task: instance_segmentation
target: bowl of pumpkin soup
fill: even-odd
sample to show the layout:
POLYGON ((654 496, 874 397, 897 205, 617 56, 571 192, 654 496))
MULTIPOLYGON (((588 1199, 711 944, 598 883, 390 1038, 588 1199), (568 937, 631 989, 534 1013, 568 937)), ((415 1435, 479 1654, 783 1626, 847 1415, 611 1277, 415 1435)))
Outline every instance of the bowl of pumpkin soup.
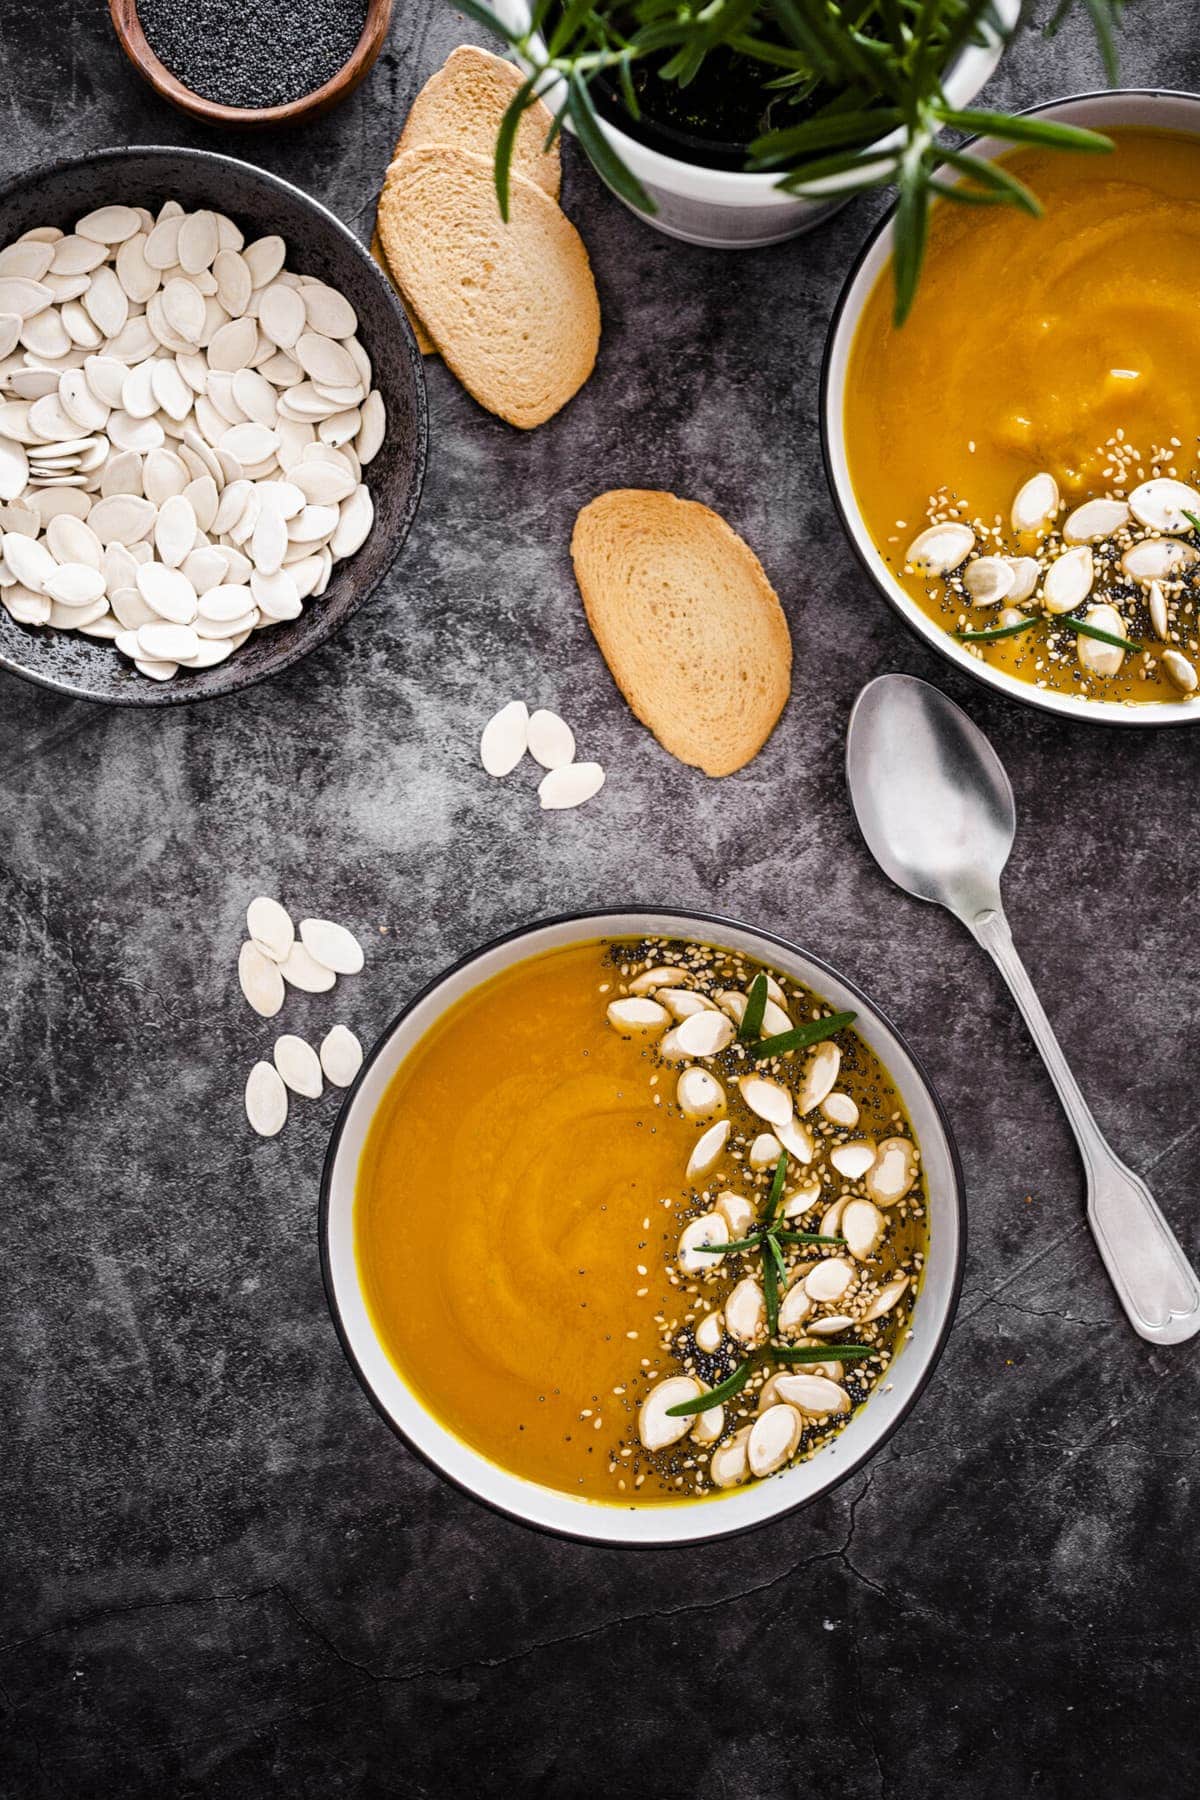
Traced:
POLYGON ((352 1367, 383 1418, 437 1471, 487 1504, 544 1529, 604 1543, 654 1545, 700 1541, 755 1526, 823 1494, 864 1464, 913 1407, 942 1350, 957 1299, 964 1245, 962 1184, 950 1129, 925 1075, 883 1012, 824 962, 782 940, 720 918, 655 910, 584 914, 528 927, 469 955, 411 1001, 374 1047, 344 1105, 327 1158, 322 1190, 321 1253, 331 1312, 352 1367))
POLYGON ((1200 327, 1194 299, 1200 285, 1200 98, 1182 93, 1116 91, 1055 102, 1028 115, 1103 132, 1113 148, 1097 156, 982 139, 971 147, 1039 197, 1041 217, 1009 207, 933 204, 927 258, 915 305, 901 327, 892 319, 890 215, 869 240, 839 302, 826 349, 821 412, 827 470, 842 520, 861 561, 886 599, 939 654, 995 689, 1060 716, 1121 725, 1187 724, 1200 719, 1200 327))

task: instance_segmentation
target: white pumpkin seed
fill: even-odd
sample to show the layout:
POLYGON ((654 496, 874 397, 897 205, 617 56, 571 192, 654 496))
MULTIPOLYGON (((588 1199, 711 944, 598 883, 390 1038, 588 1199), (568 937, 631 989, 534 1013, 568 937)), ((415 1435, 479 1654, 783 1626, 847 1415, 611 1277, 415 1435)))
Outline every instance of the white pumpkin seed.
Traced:
POLYGON ((727 1190, 716 1197, 715 1208, 726 1222, 730 1239, 735 1240, 746 1236, 754 1226, 756 1215, 754 1204, 745 1197, 727 1190))
POLYGON ((1082 545, 1064 552, 1053 561, 1045 574, 1043 582, 1043 602, 1047 611, 1053 614, 1062 614, 1075 610, 1091 592, 1095 574, 1093 553, 1089 545, 1082 545))
POLYGON ((718 1446, 710 1458, 709 1473, 714 1485, 723 1490, 731 1489, 741 1484, 748 1478, 749 1470, 747 1447, 751 1428, 747 1427, 740 1431, 726 1444, 718 1446))
POLYGON ((852 1265, 837 1257, 822 1259, 804 1276, 805 1291, 815 1303, 837 1302, 844 1296, 855 1280, 855 1273, 852 1265))
POLYGON ((718 1268, 724 1259, 723 1254, 704 1250, 702 1246, 714 1246, 728 1243, 731 1239, 727 1223, 721 1214, 714 1211, 693 1219, 684 1227, 678 1242, 676 1260, 681 1272, 687 1275, 705 1274, 718 1268))
MULTIPOLYGON (((902 1275, 895 1278, 884 1287, 862 1314, 862 1322, 870 1322, 881 1317, 894 1308, 910 1284, 908 1275, 902 1275)), ((847 1320, 847 1325, 853 1321, 847 1320)))
POLYGON ((298 928, 301 941, 315 961, 336 974, 351 975, 359 973, 364 966, 364 954, 358 939, 343 925, 324 919, 304 918, 298 928))
POLYGON ((801 1330, 812 1309, 812 1301, 804 1286, 803 1279, 790 1286, 781 1300, 778 1319, 779 1330, 786 1335, 793 1335, 801 1330))
POLYGON ((765 1334, 766 1309, 762 1289, 752 1277, 747 1276, 738 1282, 727 1297, 724 1308, 726 1331, 746 1348, 755 1347, 765 1334))
POLYGON ((739 1078, 738 1084, 742 1099, 750 1110, 775 1128, 776 1134, 791 1122, 793 1115, 793 1102, 791 1094, 782 1084, 769 1077, 753 1074, 739 1078))
POLYGON ((320 1048, 320 1062, 327 1078, 336 1086, 344 1088, 352 1085, 363 1063, 363 1052, 358 1038, 344 1025, 338 1024, 333 1027, 322 1041, 320 1048))
POLYGON ((1032 596, 1041 578, 1041 566, 1037 559, 1029 556, 1009 556, 1004 559, 1013 571, 1014 581, 1006 597, 1010 603, 1019 603, 1032 596))
POLYGON ((779 1375, 776 1390, 780 1400, 796 1408, 803 1413, 815 1417, 848 1413, 852 1407, 849 1394, 837 1383, 825 1377, 805 1372, 779 1375))
POLYGON ((974 547, 975 533, 969 526, 956 523, 946 523, 931 526, 922 531, 911 543, 906 554, 906 562, 922 572, 934 576, 948 574, 961 565, 974 547))
POLYGON ((979 607, 997 604, 1009 595, 1016 582, 1016 574, 1009 559, 998 555, 983 555, 969 562, 963 574, 963 583, 973 603, 979 607))
POLYGON ((1058 485, 1053 476, 1041 471, 1024 483, 1014 498, 1011 510, 1011 522, 1014 530, 1020 533, 1030 533, 1047 529, 1057 516, 1061 503, 1058 485))
POLYGON ((1090 544, 1108 540, 1127 527, 1131 517, 1131 506, 1121 499, 1097 498, 1085 502, 1073 510, 1064 522, 1062 529, 1063 540, 1068 544, 1090 544))
POLYGON ((803 1426, 800 1414, 790 1405, 778 1404, 770 1407, 756 1419, 751 1430, 747 1452, 750 1471, 757 1478, 765 1478, 788 1462, 798 1446, 803 1426))
POLYGON ((667 1449, 687 1435, 692 1430, 693 1416, 671 1417, 667 1415, 672 1406, 699 1398, 704 1391, 698 1381, 689 1376, 672 1376, 658 1383, 648 1393, 639 1410, 638 1421, 638 1437, 645 1449, 652 1452, 667 1449))
POLYGON ((323 1090, 322 1067, 317 1052, 305 1040, 294 1034, 284 1034, 276 1039, 273 1051, 274 1065, 284 1083, 291 1091, 308 1098, 319 1098, 323 1090))
POLYGON ((279 967, 285 980, 292 985, 305 992, 326 992, 335 985, 336 973, 317 961, 302 942, 296 941, 279 967))
POLYGON ((865 1180, 866 1191, 875 1204, 885 1208, 896 1204, 907 1195, 916 1180, 918 1169, 918 1161, 915 1147, 911 1140, 901 1137, 892 1137, 880 1141, 865 1180))
POLYGON ((876 1147, 864 1139, 836 1146, 829 1153, 829 1162, 846 1180, 857 1181, 864 1178, 876 1162, 876 1147))
POLYGON ((610 1003, 605 1011, 609 1025, 623 1037, 655 1035, 665 1031, 670 1023, 670 1015, 664 1007, 648 997, 628 996, 610 1003))
POLYGON ((248 1120, 255 1132, 264 1137, 273 1137, 281 1131, 286 1120, 288 1111, 287 1090, 276 1068, 270 1063, 259 1061, 252 1068, 245 1088, 245 1108, 248 1120))
POLYGON ((722 1119, 710 1126, 697 1141, 688 1160, 685 1172, 685 1180, 695 1183, 703 1181, 717 1165, 725 1149, 731 1127, 729 1119, 722 1119))
POLYGON ((105 577, 98 569, 84 563, 67 562, 58 566, 45 578, 44 591, 62 606, 69 608, 89 607, 104 597, 106 589, 105 577))
POLYGON ((827 1040, 814 1048, 807 1060, 796 1098, 796 1110, 802 1117, 821 1104, 836 1082, 841 1062, 841 1051, 837 1044, 827 1040))
POLYGON ((761 1133, 753 1140, 748 1155, 748 1162, 752 1171, 759 1172, 766 1168, 775 1166, 783 1148, 778 1139, 773 1133, 761 1133))
POLYGON ((1166 643, 1170 638, 1170 625, 1168 601, 1164 590, 1158 581, 1150 581, 1147 599, 1149 615, 1152 627, 1157 637, 1166 643))
POLYGON ((1146 528, 1166 533, 1186 531, 1192 527, 1187 512, 1200 517, 1200 492, 1185 483, 1166 477, 1157 477, 1140 484, 1129 494, 1129 511, 1146 528))
POLYGON ((1194 565, 1200 553, 1190 544, 1174 538, 1162 537, 1142 540, 1128 548, 1121 556, 1121 568, 1129 578, 1139 584, 1148 586, 1152 581, 1167 579, 1194 565))
MULTIPOLYGON (((726 1103, 725 1091, 719 1080, 707 1070, 692 1065, 680 1073, 676 1087, 676 1102, 684 1117, 695 1122, 709 1121, 724 1111, 726 1103)), ((608 1009, 611 1018, 613 1007, 608 1009)))
POLYGON ((283 979, 278 965, 270 959, 251 941, 245 941, 241 946, 238 962, 238 979, 244 996, 255 1011, 264 1017, 274 1017, 282 1007, 285 992, 283 979))
POLYGON ((604 784, 605 776, 602 767, 596 762, 572 763, 548 772, 542 779, 538 788, 539 803, 543 810, 559 810, 577 807, 596 795, 604 784))
POLYGON ((1162 653, 1161 659, 1164 670, 1175 687, 1185 694, 1190 694, 1196 691, 1198 679, 1196 668, 1186 656, 1170 647, 1162 653))
POLYGON ((572 731, 558 715, 546 709, 538 709, 529 717, 528 734, 528 752, 544 769, 553 770, 572 763, 575 753, 575 740, 572 731))

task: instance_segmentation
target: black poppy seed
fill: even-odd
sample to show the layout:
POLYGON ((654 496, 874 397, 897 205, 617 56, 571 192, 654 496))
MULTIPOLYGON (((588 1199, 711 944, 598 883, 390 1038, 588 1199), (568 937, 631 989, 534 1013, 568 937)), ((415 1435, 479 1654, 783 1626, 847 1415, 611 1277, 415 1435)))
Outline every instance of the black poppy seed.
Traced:
POLYGON ((345 65, 359 40, 366 18, 366 0, 249 0, 138 0, 138 15, 148 43, 165 67, 190 89, 205 99, 235 107, 260 108, 284 105, 300 99, 322 87, 345 65))

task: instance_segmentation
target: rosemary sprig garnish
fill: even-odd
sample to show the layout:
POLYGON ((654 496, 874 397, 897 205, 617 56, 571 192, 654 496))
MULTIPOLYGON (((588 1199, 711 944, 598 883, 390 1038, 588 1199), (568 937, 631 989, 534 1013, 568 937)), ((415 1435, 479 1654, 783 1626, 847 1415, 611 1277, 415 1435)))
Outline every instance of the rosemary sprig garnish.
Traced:
POLYGON ((977 631, 963 630, 954 634, 959 641, 966 643, 995 641, 1021 633, 1044 621, 1040 615, 1034 615, 1019 622, 1004 626, 977 631))
POLYGON ((754 978, 748 992, 746 1004, 736 1037, 741 1041, 751 1043, 760 1039, 768 992, 766 974, 760 971, 754 978))
POLYGON ((1056 623, 1080 634, 1136 654, 1144 649, 1142 644, 1104 630, 1086 621, 1066 615, 1061 615, 1057 618, 1056 623))
MULTIPOLYGON (((706 0, 706 4, 647 0, 533 0, 525 28, 502 23, 487 0, 461 0, 461 10, 507 41, 528 75, 508 106, 495 149, 495 184, 502 218, 508 219, 513 154, 520 117, 543 90, 558 109, 550 135, 568 118, 602 179, 633 207, 652 214, 656 204, 613 146, 597 112, 597 101, 636 122, 641 112, 633 70, 686 89, 712 54, 733 55, 759 68, 767 130, 747 148, 747 167, 772 173, 785 191, 822 198, 893 185, 898 191, 894 228, 895 316, 899 324, 911 308, 924 258, 930 202, 941 195, 953 203, 1018 206, 1036 213, 1039 203, 1008 169, 943 142, 946 131, 1081 152, 1111 149, 1108 138, 1049 120, 952 107, 945 95, 945 74, 966 47, 1001 32, 993 0, 857 0, 852 6, 825 0, 706 0)), ((1126 0, 1061 0, 1051 30, 1080 6, 1092 20, 1110 82, 1116 82, 1116 39, 1126 0)))
POLYGON ((734 1397, 745 1388, 755 1365, 755 1358, 752 1356, 736 1367, 730 1375, 697 1399, 681 1402, 667 1410, 667 1416, 686 1416, 701 1412, 734 1397))
POLYGON ((791 1347, 765 1346, 753 1351, 730 1375, 698 1397, 676 1403, 665 1411, 667 1417, 684 1417, 696 1415, 737 1396, 746 1386, 755 1368, 765 1361, 775 1361, 795 1366, 836 1361, 858 1360, 878 1354, 879 1346, 831 1343, 828 1348, 816 1345, 791 1347))
POLYGON ((781 1056, 798 1049, 805 1048, 831 1037, 854 1021, 857 1015, 852 1011, 843 1011, 802 1025, 790 1031, 760 1040, 751 1047, 751 1055, 758 1060, 781 1056))
POLYGON ((1184 517, 1188 520, 1191 527, 1194 531, 1200 531, 1200 516, 1192 512, 1185 508, 1181 508, 1184 517))

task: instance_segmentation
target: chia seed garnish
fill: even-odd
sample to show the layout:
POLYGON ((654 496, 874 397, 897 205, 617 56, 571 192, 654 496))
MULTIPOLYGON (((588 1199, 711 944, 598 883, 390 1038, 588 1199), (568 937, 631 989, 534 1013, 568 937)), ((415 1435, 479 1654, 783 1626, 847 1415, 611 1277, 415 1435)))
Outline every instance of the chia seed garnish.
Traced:
POLYGON ((300 100, 326 84, 348 61, 361 35, 366 18, 366 0, 249 0, 138 0, 138 15, 149 46, 168 70, 195 93, 208 100, 235 107, 269 108, 300 100))

